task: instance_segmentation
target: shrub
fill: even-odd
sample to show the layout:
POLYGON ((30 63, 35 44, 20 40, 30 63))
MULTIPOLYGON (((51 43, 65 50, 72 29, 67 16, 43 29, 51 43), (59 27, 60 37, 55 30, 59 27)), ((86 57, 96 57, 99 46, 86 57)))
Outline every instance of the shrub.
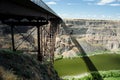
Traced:
POLYGON ((0 80, 19 80, 19 78, 15 75, 14 75, 12 71, 5 71, 1 66, 0 69, 0 80))

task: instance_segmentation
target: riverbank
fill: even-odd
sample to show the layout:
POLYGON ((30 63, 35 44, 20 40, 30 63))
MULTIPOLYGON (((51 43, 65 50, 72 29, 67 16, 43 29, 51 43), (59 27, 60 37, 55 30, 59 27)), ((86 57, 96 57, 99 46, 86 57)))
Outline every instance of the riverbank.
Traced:
MULTIPOLYGON (((120 78, 120 70, 112 70, 108 71, 100 71, 98 72, 101 76, 103 80, 119 80, 120 78)), ((91 74, 89 73, 86 73, 77 75, 69 76, 63 76, 62 79, 65 80, 89 80, 87 79, 91 80, 92 78, 91 74)), ((97 74, 97 72, 94 72, 94 74, 97 74)))
MULTIPOLYGON (((70 59, 67 58, 55 61, 54 66, 54 67, 57 71, 59 75, 59 76, 63 77, 64 76, 69 76, 76 75, 85 74, 90 72, 92 71, 89 71, 88 67, 82 58, 82 57, 77 58, 79 57, 70 59)), ((119 65, 120 58, 120 54, 97 54, 99 55, 89 56, 88 57, 91 61, 94 66, 95 66, 98 71, 105 71, 116 70, 120 70, 120 63, 119 65)))

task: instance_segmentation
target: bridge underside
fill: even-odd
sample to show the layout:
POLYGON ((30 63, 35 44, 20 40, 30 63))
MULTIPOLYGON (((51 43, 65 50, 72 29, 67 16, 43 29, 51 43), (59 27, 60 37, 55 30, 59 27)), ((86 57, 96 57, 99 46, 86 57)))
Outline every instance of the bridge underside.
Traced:
POLYGON ((30 36, 34 31, 34 30, 29 33, 26 37, 18 30, 18 27, 22 27, 20 26, 26 27, 31 26, 31 27, 36 29, 37 31, 37 48, 33 48, 35 49, 30 51, 37 51, 38 53, 38 59, 39 61, 43 61, 44 56, 49 56, 49 57, 52 62, 54 58, 54 54, 55 38, 56 33, 57 35, 57 30, 59 26, 59 24, 61 20, 55 13, 51 11, 47 11, 50 9, 48 8, 47 10, 44 8, 37 5, 31 1, 29 0, 1 0, 0 3, 0 25, 3 26, 7 25, 11 30, 12 47, 13 51, 14 51, 18 50, 20 46, 24 41, 24 40, 28 42, 34 47, 36 47, 33 43, 28 40, 28 39, 30 36), (19 33, 20 37, 21 35, 24 39, 20 44, 16 45, 15 32, 19 33))

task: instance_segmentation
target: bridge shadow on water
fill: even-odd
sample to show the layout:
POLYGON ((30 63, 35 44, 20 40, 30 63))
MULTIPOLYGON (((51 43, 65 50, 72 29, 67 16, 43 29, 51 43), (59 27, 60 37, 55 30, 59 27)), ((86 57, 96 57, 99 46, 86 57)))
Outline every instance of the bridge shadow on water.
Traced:
MULTIPOLYGON (((91 79, 94 80, 103 80, 102 76, 100 74, 97 69, 88 56, 84 56, 86 57, 82 57, 82 58, 86 65, 89 71, 93 78, 91 79), (96 73, 91 73, 94 72, 96 73)), ((77 47, 80 52, 82 52, 83 55, 87 55, 83 48, 82 47, 75 38, 71 37, 71 38, 73 42, 77 47)))

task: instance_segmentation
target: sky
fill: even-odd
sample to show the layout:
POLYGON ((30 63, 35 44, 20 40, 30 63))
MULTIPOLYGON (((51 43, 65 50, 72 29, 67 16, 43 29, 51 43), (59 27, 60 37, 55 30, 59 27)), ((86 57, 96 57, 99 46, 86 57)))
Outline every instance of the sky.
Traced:
POLYGON ((120 0, 43 0, 43 2, 44 2, 52 9, 61 17, 63 18, 76 19, 105 19, 110 20, 108 19, 116 20, 120 20, 120 0))

